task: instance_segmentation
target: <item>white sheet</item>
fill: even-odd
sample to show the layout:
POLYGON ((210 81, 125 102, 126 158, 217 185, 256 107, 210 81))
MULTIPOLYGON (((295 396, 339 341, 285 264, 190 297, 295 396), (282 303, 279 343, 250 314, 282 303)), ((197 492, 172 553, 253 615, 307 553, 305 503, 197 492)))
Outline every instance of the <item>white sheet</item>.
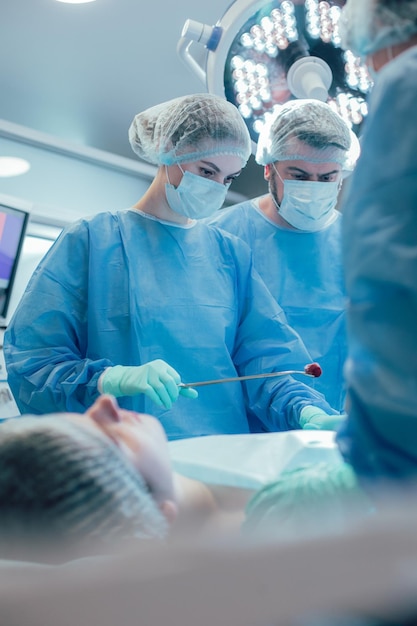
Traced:
POLYGON ((342 460, 335 442, 335 433, 331 431, 313 431, 296 430, 288 432, 235 435, 218 435, 178 440, 169 443, 173 466, 176 471, 189 477, 209 484, 230 486, 253 490, 276 480, 284 470, 291 470, 306 464, 319 462, 338 463, 342 460))

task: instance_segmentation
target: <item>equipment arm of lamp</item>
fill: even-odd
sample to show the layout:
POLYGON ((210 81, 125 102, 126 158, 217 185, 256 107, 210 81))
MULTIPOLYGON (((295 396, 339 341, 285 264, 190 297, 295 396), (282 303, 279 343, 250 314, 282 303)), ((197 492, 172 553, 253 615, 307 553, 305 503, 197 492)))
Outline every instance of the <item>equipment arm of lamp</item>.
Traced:
POLYGON ((197 76, 205 85, 206 81, 206 72, 190 52, 190 47, 193 42, 203 45, 209 50, 215 50, 220 39, 222 31, 222 28, 218 26, 210 26, 193 20, 187 19, 183 27, 181 35, 177 45, 177 53, 182 60, 197 76))

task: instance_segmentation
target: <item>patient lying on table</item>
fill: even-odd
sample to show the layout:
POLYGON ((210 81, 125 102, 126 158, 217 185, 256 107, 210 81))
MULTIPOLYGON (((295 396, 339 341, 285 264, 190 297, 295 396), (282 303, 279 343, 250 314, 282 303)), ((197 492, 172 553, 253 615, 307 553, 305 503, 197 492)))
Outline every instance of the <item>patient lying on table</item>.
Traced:
POLYGON ((373 508, 366 494, 360 487, 352 469, 342 458, 332 431, 294 430, 285 432, 236 435, 215 435, 169 442, 170 454, 174 469, 187 476, 213 486, 234 488, 247 496, 242 531, 245 541, 253 537, 263 539, 268 536, 286 540, 312 535, 343 532, 352 524, 373 513, 373 508))
MULTIPOLYGON (((239 534, 242 523, 245 532, 274 530, 280 537, 299 532, 311 513, 306 504, 317 501, 316 514, 322 509, 323 498, 317 498, 317 471, 312 484, 302 479, 303 473, 281 473, 279 465, 289 461, 291 445, 295 451, 301 437, 303 454, 310 448, 310 459, 319 436, 322 443, 320 454, 329 462, 327 472, 344 477, 343 482, 349 492, 351 486, 344 470, 337 470, 341 463, 332 446, 332 433, 293 432, 238 436, 207 437, 168 444, 165 433, 159 421, 151 416, 121 409, 113 396, 102 395, 85 414, 66 413, 15 418, 0 425, 0 558, 43 561, 68 559, 112 552, 121 540, 158 539, 184 534, 231 530, 239 534), (278 480, 266 473, 266 487, 258 484, 264 468, 268 449, 271 456, 270 467, 278 480), (196 474, 196 454, 204 468, 205 476, 196 474), (208 469, 208 459, 216 464, 216 472, 208 469), (213 479, 220 469, 224 477, 213 479), (173 472, 171 464, 184 474, 173 472), (248 473, 242 483, 242 469, 248 473), (221 467, 226 459, 229 468, 221 467), (191 444, 192 454, 186 453, 191 444), (223 440, 223 453, 219 440, 223 440), (201 446, 208 452, 204 455, 201 446)), ((298 464, 304 459, 298 453, 293 456, 298 464)))
MULTIPOLYGON (((60 546, 60 552, 77 547, 77 555, 111 552, 120 539, 161 539, 184 530, 201 531, 209 521, 224 512, 226 519, 235 503, 222 499, 221 490, 211 491, 201 483, 172 472, 167 440, 160 422, 153 417, 121 409, 112 396, 103 395, 83 414, 53 414, 45 416, 26 416, 8 421, 0 425, 0 557, 42 561, 42 552, 48 545, 60 546), (28 553, 29 546, 33 547, 33 554, 28 553)), ((239 501, 239 506, 242 513, 244 501, 239 501)))

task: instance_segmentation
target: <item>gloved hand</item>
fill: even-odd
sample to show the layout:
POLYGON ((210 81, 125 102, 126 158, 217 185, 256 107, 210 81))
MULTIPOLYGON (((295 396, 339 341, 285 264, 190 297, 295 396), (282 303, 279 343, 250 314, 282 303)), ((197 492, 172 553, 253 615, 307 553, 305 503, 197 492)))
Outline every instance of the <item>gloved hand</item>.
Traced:
POLYGON ((180 376, 176 370, 163 360, 157 359, 140 366, 124 366, 118 365, 107 369, 103 374, 100 382, 103 393, 110 394, 116 397, 137 395, 143 393, 159 406, 169 409, 180 395, 190 398, 198 398, 198 393, 195 389, 177 387, 181 380, 180 376))
POLYGON ((314 463, 283 472, 276 481, 263 487, 251 498, 246 507, 246 518, 242 528, 244 533, 256 532, 263 536, 267 533, 276 533, 281 539, 287 536, 292 538, 302 536, 312 532, 318 532, 322 535, 328 531, 343 530, 352 519, 360 519, 373 514, 374 506, 360 485, 351 466, 341 461, 332 463, 314 463))
POLYGON ((302 429, 309 430, 337 430, 346 417, 346 414, 342 414, 330 415, 321 409, 312 405, 307 405, 301 410, 300 417, 300 425, 302 429))

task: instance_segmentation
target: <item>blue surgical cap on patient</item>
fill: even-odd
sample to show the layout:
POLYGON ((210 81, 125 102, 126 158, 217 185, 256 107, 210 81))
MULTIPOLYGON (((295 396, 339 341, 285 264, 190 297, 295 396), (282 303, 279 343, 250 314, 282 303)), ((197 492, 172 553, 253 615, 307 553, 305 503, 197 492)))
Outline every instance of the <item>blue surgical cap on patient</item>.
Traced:
POLYGON ((195 161, 216 155, 232 155, 240 158, 244 167, 251 153, 251 141, 249 132, 237 108, 225 99, 209 94, 195 94, 177 98, 150 108, 135 116, 129 130, 129 138, 132 149, 140 158, 157 165, 169 165, 195 161))
POLYGON ((256 162, 262 165, 267 165, 276 161, 299 160, 314 162, 338 162, 346 173, 352 171, 359 155, 359 143, 356 137, 344 120, 326 103, 311 99, 300 99, 291 101, 277 107, 275 112, 265 124, 259 136, 256 154, 256 162))

